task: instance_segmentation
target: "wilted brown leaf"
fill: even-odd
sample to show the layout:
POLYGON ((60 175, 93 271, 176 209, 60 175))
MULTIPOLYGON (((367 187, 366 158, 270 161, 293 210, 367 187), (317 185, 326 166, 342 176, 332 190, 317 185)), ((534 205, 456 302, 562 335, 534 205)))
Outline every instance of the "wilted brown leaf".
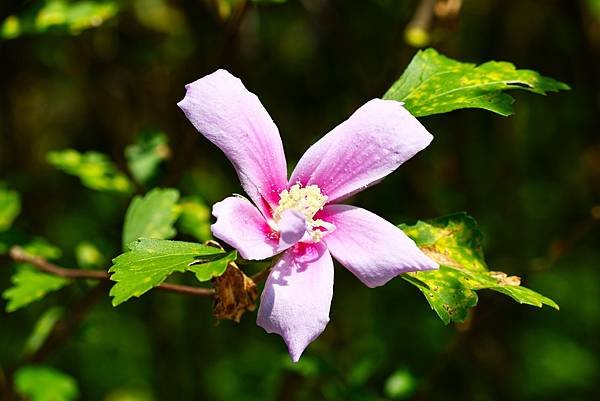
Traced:
POLYGON ((227 319, 239 322, 242 315, 247 311, 251 311, 255 309, 258 292, 256 285, 252 279, 247 276, 232 261, 223 275, 212 279, 212 283, 215 289, 215 295, 213 307, 213 314, 217 319, 222 320, 227 319))

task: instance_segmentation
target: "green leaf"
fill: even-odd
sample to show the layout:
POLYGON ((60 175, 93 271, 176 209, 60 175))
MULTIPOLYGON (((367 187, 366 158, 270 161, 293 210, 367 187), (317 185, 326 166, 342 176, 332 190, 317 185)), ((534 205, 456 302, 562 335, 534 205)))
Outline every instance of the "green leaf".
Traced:
POLYGON ((225 271, 229 263, 235 261, 237 258, 237 251, 232 251, 226 254, 217 254, 215 258, 197 259, 194 263, 189 266, 187 270, 194 272, 198 280, 202 282, 207 281, 215 277, 221 276, 225 271))
POLYGON ((0 232, 8 230, 11 226, 14 220, 18 215, 20 213, 21 207, 20 197, 18 192, 1 188, 0 189, 0 232))
POLYGON ((32 332, 27 340, 25 344, 24 351, 25 355, 31 355, 37 351, 46 340, 52 331, 55 325, 63 315, 64 311, 61 307, 52 307, 43 313, 41 317, 37 321, 32 332))
POLYGON ((7 17, 0 25, 0 38, 9 39, 15 38, 23 35, 38 34, 46 32, 77 34, 87 29, 97 27, 117 14, 119 7, 118 2, 109 0, 99 1, 86 0, 82 1, 54 0, 44 0, 20 14, 7 17))
POLYGON ((132 201, 126 213, 122 237, 123 248, 126 249, 128 244, 139 238, 168 239, 174 237, 176 232, 173 226, 178 216, 178 212, 176 205, 180 195, 176 189, 162 189, 158 188, 148 192, 144 197, 136 196, 132 201))
POLYGON ((55 276, 41 272, 30 266, 26 265, 19 265, 16 273, 12 276, 11 281, 13 286, 3 292, 2 297, 7 300, 6 311, 13 312, 33 302, 43 298, 47 293, 58 290, 70 282, 66 279, 61 277, 55 276))
MULTIPOLYGON (((67 285, 70 281, 64 278, 44 273, 29 264, 23 264, 17 264, 17 271, 11 278, 12 286, 3 292, 2 297, 7 300, 6 311, 11 312, 15 311, 29 304, 42 298, 50 292, 55 291, 67 285)), ((20 247, 28 254, 51 260, 59 258, 62 254, 61 250, 48 242, 45 239, 37 237, 25 243, 20 247)))
POLYGON ((171 152, 168 143, 166 135, 161 132, 150 131, 141 133, 136 143, 129 146, 125 149, 125 153, 129 168, 134 178, 140 183, 146 185, 150 183, 156 176, 161 165, 165 160, 169 158, 171 152))
MULTIPOLYGON (((130 251, 120 255, 113 260, 113 265, 109 271, 113 274, 110 279, 116 282, 109 293, 113 298, 113 305, 117 306, 134 296, 139 297, 150 289, 159 285, 170 275, 175 272, 183 272, 189 269, 194 262, 198 263, 199 258, 223 254, 225 253, 217 248, 195 243, 176 241, 149 239, 140 239, 130 244, 130 251)), ((200 267, 194 267, 195 271, 200 267)))
POLYGON ((84 240, 83 242, 78 243, 75 249, 75 254, 78 266, 85 269, 102 267, 105 266, 105 258, 101 251, 93 244, 84 240))
POLYGON ((71 376, 49 367, 34 365, 29 365, 16 370, 14 380, 16 392, 22 397, 31 401, 71 401, 79 398, 79 392, 77 383, 71 376))
POLYGON ((441 265, 438 271, 427 271, 404 274, 403 278, 421 290, 432 308, 445 323, 465 321, 470 308, 476 305, 478 298, 475 290, 489 289, 506 294, 520 303, 540 307, 545 304, 558 310, 558 306, 554 301, 520 285, 520 278, 500 272, 489 271, 484 259, 482 247, 482 236, 474 219, 464 213, 460 213, 425 222, 420 221, 414 225, 401 225, 400 227, 421 249, 425 253, 441 265))
POLYGON ((202 242, 208 241, 212 238, 211 233, 210 224, 210 209, 199 197, 189 197, 182 200, 179 204, 180 215, 178 221, 179 231, 192 236, 202 242))
POLYGON ((53 245, 43 238, 39 237, 35 237, 22 245, 21 248, 27 253, 31 255, 37 256, 49 260, 54 260, 59 258, 63 255, 61 249, 53 245))
POLYGON ((91 189, 102 191, 107 191, 125 193, 129 193, 132 188, 129 179, 121 172, 117 168, 105 154, 91 151, 83 153, 70 149, 48 152, 47 158, 50 163, 55 167, 68 174, 79 177, 83 185, 91 189))
POLYGON ((387 397, 393 400, 409 399, 417 389, 418 385, 417 381, 413 374, 407 369, 401 369, 394 372, 386 381, 384 387, 384 392, 387 397))
POLYGON ((515 100, 503 91, 513 89, 520 89, 543 95, 547 93, 570 89, 568 85, 541 75, 531 70, 517 70, 512 63, 491 61, 478 66, 470 63, 464 63, 445 57, 433 49, 426 49, 416 54, 398 81, 394 83, 383 98, 405 102, 404 106, 415 116, 424 116, 442 113, 464 108, 482 108, 506 116, 513 113, 512 104, 515 100))

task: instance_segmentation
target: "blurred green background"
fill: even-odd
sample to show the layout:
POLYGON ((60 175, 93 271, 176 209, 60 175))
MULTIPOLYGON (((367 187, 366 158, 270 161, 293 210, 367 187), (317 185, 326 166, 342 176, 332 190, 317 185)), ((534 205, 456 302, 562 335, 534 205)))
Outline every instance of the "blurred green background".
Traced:
MULTIPOLYGON (((83 400, 128 401, 171 400, 482 400, 591 400, 600 391, 600 38, 600 2, 595 0, 464 0, 458 15, 439 15, 428 28, 432 47, 460 61, 506 60, 568 83, 573 90, 545 97, 517 93, 516 114, 507 118, 480 110, 466 110, 420 119, 435 136, 433 144, 379 185, 354 197, 353 202, 398 223, 466 210, 478 220, 484 232, 490 268, 522 276, 526 285, 558 301, 561 312, 519 305, 497 294, 481 292, 478 306, 466 324, 444 326, 415 288, 398 279, 379 289, 367 289, 346 270, 337 269, 331 322, 322 336, 308 348, 299 365, 291 364, 281 339, 256 326, 254 313, 245 314, 240 324, 227 321, 215 325, 210 300, 155 292, 114 309, 105 294, 62 346, 46 356, 44 363, 75 377, 83 400)), ((289 162, 292 167, 307 147, 369 99, 382 96, 416 53, 404 37, 420 2, 396 0, 292 0, 276 2, 232 0, 148 0, 85 2, 86 7, 69 11, 70 1, 54 1, 56 9, 43 9, 47 1, 2 1, 0 55, 0 180, 23 195, 23 210, 16 227, 27 234, 42 236, 62 249, 61 265, 76 266, 75 250, 84 240, 93 244, 104 254, 105 265, 120 252, 120 230, 129 197, 92 191, 46 162, 47 151, 67 148, 105 152, 123 168, 125 148, 143 131, 160 130, 169 137, 170 157, 156 185, 177 187, 185 195, 201 196, 208 205, 242 189, 225 157, 195 131, 175 104, 184 96, 184 85, 222 66, 239 77, 261 100, 280 129, 289 162)), ((36 320, 51 306, 72 307, 85 295, 86 283, 78 283, 22 310, 0 314, 0 368, 16 365, 36 320)), ((0 290, 8 287, 12 269, 8 257, 0 257, 0 290)))

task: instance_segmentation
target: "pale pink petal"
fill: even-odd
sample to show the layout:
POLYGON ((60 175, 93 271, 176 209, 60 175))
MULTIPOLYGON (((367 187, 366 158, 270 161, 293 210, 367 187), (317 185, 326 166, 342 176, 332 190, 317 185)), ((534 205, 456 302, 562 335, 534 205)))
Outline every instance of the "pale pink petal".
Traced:
POLYGON ((276 254, 289 247, 289 245, 280 246, 279 240, 258 209, 248 200, 242 197, 227 197, 213 206, 213 215, 218 219, 211 227, 212 232, 215 237, 225 242, 236 249, 243 258, 249 260, 259 260, 268 258, 276 254))
POLYGON ((222 150, 234 166, 245 191, 266 216, 270 216, 270 209, 276 206, 279 199, 279 193, 287 186, 287 168, 282 144, 278 129, 256 95, 248 91, 240 80, 224 70, 219 70, 186 86, 186 96, 177 104, 199 132, 222 150))
POLYGON ((319 186, 323 194, 327 195, 330 202, 342 199, 379 181, 429 144, 433 137, 399 102, 389 100, 373 99, 361 107, 347 120, 335 128, 308 149, 297 165, 290 180, 291 185, 299 183, 305 186, 315 184, 319 186))
POLYGON ((327 205, 318 216, 323 219, 335 225, 336 229, 323 239, 331 253, 333 257, 360 279, 364 284, 370 287, 376 287, 384 284, 399 274, 416 271, 438 269, 438 264, 424 254, 408 236, 397 227, 375 214, 364 209, 348 205, 327 205))
POLYGON ((300 243, 286 251, 274 267, 269 276, 262 294, 256 323, 270 333, 276 333, 283 337, 293 361, 297 362, 305 348, 323 332, 329 320, 329 314, 333 291, 333 262, 329 253, 323 244, 310 244, 300 243))

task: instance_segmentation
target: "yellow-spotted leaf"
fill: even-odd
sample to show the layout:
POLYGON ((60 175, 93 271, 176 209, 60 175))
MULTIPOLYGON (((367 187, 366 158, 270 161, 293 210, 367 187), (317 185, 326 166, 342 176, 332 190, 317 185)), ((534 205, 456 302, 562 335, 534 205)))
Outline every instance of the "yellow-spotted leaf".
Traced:
POLYGON ((558 305, 550 299, 521 285, 521 278, 501 272, 489 270, 484 259, 482 247, 482 236, 474 219, 464 213, 460 213, 428 221, 420 221, 414 225, 400 225, 401 229, 416 242, 423 252, 440 264, 439 270, 404 274, 403 278, 421 290, 432 308, 445 323, 464 321, 470 308, 476 305, 478 300, 476 290, 489 289, 508 295, 519 303, 540 307, 546 304, 558 310, 558 305))
POLYGON ((415 116, 424 116, 448 112, 465 108, 482 108, 506 116, 513 113, 512 104, 515 100, 504 91, 514 89, 519 89, 543 95, 549 92, 569 89, 568 85, 530 70, 518 69, 511 63, 491 61, 480 65, 460 62, 444 56, 430 48, 417 53, 401 76, 384 95, 384 99, 402 101, 407 109, 415 116))

